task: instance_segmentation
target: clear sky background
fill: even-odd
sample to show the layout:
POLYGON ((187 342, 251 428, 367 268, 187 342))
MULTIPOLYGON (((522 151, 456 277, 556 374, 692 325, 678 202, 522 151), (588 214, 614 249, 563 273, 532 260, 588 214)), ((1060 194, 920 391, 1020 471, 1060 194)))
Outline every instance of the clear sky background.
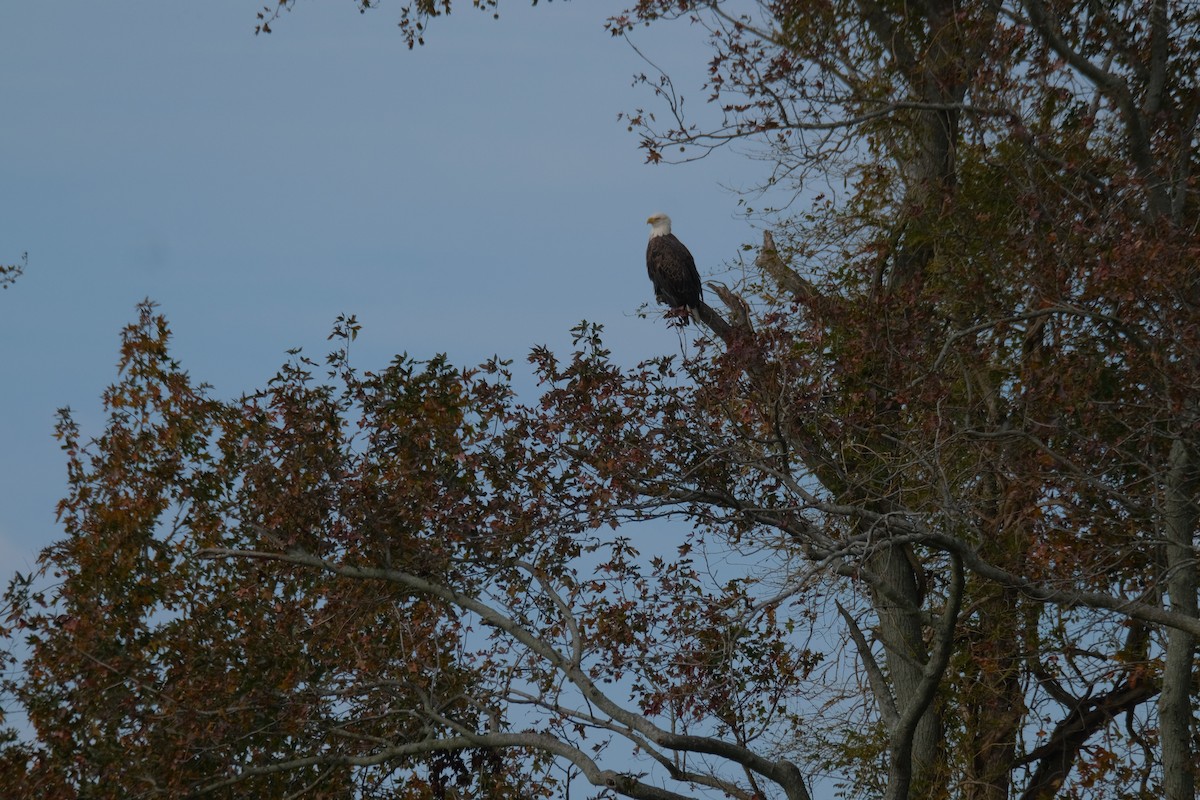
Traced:
MULTIPOLYGON (((522 364, 531 345, 569 350, 569 329, 582 319, 602 323, 617 360, 628 363, 680 348, 679 338, 657 315, 641 320, 635 313, 653 294, 643 266, 648 214, 665 210, 707 277, 735 270, 741 244, 756 239, 727 186, 752 183, 754 163, 733 153, 682 166, 650 166, 616 114, 641 106, 658 108, 648 89, 631 87, 631 76, 648 68, 626 43, 605 33, 602 22, 625 2, 506 3, 499 21, 467 7, 433 24, 426 47, 409 52, 397 27, 399 3, 360 16, 349 1, 303 2, 265 37, 252 35, 260 0, 118 0, 6 0, 0 10, 0 263, 14 263, 28 251, 27 273, 0 296, 0 572, 31 569, 38 550, 58 536, 53 508, 65 490, 64 458, 52 436, 55 409, 70 405, 88 436, 101 432, 100 393, 114 379, 119 333, 144 297, 157 301, 173 326, 175 357, 224 398, 264 385, 295 346, 320 359, 337 314, 356 314, 364 327, 353 354, 360 368, 378 368, 400 351, 423 357, 442 351, 464 366, 498 354, 522 364)), ((708 56, 701 31, 684 22, 640 31, 634 40, 698 107, 708 56)))

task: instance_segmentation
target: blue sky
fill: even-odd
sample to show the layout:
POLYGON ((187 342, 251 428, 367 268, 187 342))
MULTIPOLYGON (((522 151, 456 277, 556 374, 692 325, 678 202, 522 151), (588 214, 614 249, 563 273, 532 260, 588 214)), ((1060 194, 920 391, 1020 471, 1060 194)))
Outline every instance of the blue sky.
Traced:
MULTIPOLYGON (((64 459, 51 435, 55 409, 70 405, 88 435, 100 431, 100 392, 114 377, 119 333, 142 298, 154 298, 173 324, 175 353, 194 376, 228 398, 265 384, 293 346, 322 356, 332 321, 342 312, 356 314, 364 326, 354 356, 362 368, 379 367, 400 351, 422 356, 446 351, 455 363, 474 364, 495 353, 521 361, 533 344, 566 350, 571 327, 582 319, 605 324, 613 351, 624 363, 679 349, 679 339, 659 319, 637 319, 635 310, 653 296, 644 271, 645 217, 666 210, 707 276, 726 272, 755 234, 738 213, 737 197, 721 187, 752 182, 754 164, 732 153, 683 166, 649 166, 616 114, 655 101, 630 78, 647 67, 628 46, 602 30, 605 17, 622 9, 622 2, 507 3, 499 21, 467 8, 434 24, 426 47, 409 52, 397 28, 398 3, 360 16, 349 2, 303 2, 265 37, 252 35, 258 2, 130 0, 112 2, 9 0, 0 14, 0 264, 29 253, 28 272, 0 298, 0 571, 26 570, 57 533, 52 508, 65 489, 64 459)), ((681 23, 637 33, 637 42, 699 106, 707 54, 700 31, 681 23)))

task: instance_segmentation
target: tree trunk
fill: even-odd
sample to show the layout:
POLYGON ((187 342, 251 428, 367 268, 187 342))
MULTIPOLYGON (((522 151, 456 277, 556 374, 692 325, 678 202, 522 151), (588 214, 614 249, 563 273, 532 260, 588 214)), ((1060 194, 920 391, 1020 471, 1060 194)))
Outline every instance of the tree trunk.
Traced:
MULTIPOLYGON (((1191 742, 1193 664, 1195 638, 1188 632, 1173 627, 1168 634, 1166 659, 1163 674, 1163 687, 1158 704, 1160 722, 1165 795, 1167 800, 1195 800, 1195 780, 1191 742)), ((1195 455, 1181 439, 1176 439, 1171 449, 1166 483, 1164 507, 1168 582, 1171 610, 1197 617, 1197 593, 1196 564, 1193 538, 1197 517, 1197 509, 1194 498, 1199 476, 1195 455)))
MULTIPOLYGON (((921 593, 915 573, 904 546, 892 545, 882 549, 868 560, 868 567, 877 578, 879 585, 873 587, 873 599, 879 623, 878 634, 884 648, 896 706, 900 713, 917 702, 924 669, 929 657, 920 613, 921 593)), ((939 774, 942 762, 943 728, 935 705, 929 705, 914 731, 911 750, 911 796, 929 799, 945 796, 944 782, 939 774)))
POLYGON ((1020 677, 1021 673, 1020 654, 1024 649, 1020 631, 1023 613, 1019 592, 1010 588, 986 586, 983 590, 986 596, 973 598, 976 610, 975 617, 987 623, 967 646, 971 654, 968 681, 963 693, 964 732, 968 742, 966 777, 962 791, 963 800, 1007 800, 1011 789, 1012 769, 1024 706, 1020 677))

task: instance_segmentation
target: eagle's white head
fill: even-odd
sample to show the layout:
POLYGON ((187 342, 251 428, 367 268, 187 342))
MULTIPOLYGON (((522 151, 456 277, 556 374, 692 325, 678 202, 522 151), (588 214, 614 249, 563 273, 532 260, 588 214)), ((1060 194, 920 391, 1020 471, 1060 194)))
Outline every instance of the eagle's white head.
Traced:
POLYGON ((666 235, 671 233, 671 220, 665 213, 657 212, 648 217, 647 221, 652 227, 650 235, 651 238, 658 236, 666 235))

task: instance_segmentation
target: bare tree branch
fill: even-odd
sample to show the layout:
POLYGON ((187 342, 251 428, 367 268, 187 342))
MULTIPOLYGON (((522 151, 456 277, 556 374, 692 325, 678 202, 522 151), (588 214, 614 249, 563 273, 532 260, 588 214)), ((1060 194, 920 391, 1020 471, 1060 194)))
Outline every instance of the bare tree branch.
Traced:
MULTIPOLYGON (((586 700, 594 704, 613 719, 658 745, 668 749, 713 755, 737 763, 778 784, 790 800, 809 800, 808 790, 801 774, 795 765, 784 759, 770 760, 739 745, 711 737, 679 734, 658 727, 645 717, 622 707, 608 696, 570 659, 516 621, 477 599, 421 577, 397 570, 354 566, 333 562, 295 548, 283 553, 225 548, 205 548, 196 555, 203 558, 232 558, 277 561, 319 569, 345 578, 387 581, 438 599, 479 616, 485 622, 505 632, 558 671, 580 690, 586 700)), ((628 782, 622 779, 610 786, 632 797, 670 797, 674 795, 629 794, 633 789, 624 788, 628 782)), ((571 748, 560 742, 562 748, 571 748)))
POLYGON ((1080 751, 1089 738, 1108 724, 1115 717, 1121 713, 1130 711, 1158 694, 1159 690, 1150 680, 1134 684, 1125 684, 1097 697, 1077 701, 1068 716, 1058 723, 1047 742, 1020 759, 1020 763, 1037 763, 1035 771, 1021 796, 1021 800, 1052 800, 1076 762, 1080 751))
POLYGON ((840 602, 835 601, 835 606, 847 625, 849 633, 856 646, 870 685, 876 706, 885 725, 890 730, 895 730, 899 723, 900 717, 883 671, 871 650, 870 645, 858 624, 840 602))

